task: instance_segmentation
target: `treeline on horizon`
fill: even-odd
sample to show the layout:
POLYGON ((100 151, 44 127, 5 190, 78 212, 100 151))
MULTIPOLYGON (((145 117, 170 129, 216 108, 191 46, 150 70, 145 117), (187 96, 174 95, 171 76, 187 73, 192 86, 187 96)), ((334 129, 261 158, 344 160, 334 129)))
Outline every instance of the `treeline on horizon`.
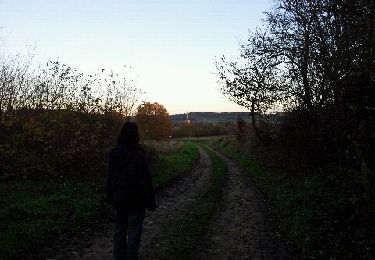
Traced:
MULTIPOLYGON (((172 137, 176 138, 187 137, 207 137, 211 136, 234 135, 238 132, 237 125, 242 122, 244 123, 252 123, 252 118, 250 112, 191 112, 187 114, 174 114, 170 116, 173 125, 172 132, 172 137)), ((266 122, 273 123, 277 123, 282 121, 284 117, 284 112, 278 112, 274 113, 269 113, 266 115, 255 114, 255 120, 261 119, 266 122)))
POLYGON ((371 0, 346 1, 328 0, 276 0, 272 9, 265 13, 265 25, 250 33, 248 41, 240 45, 241 54, 237 59, 230 60, 224 56, 216 62, 217 73, 221 83, 221 90, 229 99, 249 109, 253 117, 251 127, 243 121, 238 122, 238 138, 243 147, 251 154, 280 173, 278 179, 291 184, 300 183, 300 188, 316 185, 314 192, 324 194, 324 199, 309 193, 310 198, 301 199, 299 207, 305 207, 305 214, 311 214, 296 219, 306 224, 306 236, 301 231, 299 242, 310 256, 329 258, 371 258, 374 252, 375 228, 375 93, 375 2, 371 0), (279 123, 270 123, 257 116, 281 107, 284 111, 283 120, 279 123))

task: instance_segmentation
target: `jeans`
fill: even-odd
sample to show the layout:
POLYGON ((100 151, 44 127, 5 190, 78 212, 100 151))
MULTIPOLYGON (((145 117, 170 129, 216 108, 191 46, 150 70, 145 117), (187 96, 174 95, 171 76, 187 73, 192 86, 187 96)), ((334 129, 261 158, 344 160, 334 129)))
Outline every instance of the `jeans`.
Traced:
POLYGON ((145 216, 145 211, 135 212, 130 213, 122 211, 116 210, 115 222, 114 229, 114 245, 113 252, 115 260, 138 260, 138 250, 140 243, 140 237, 141 237, 143 221, 145 216))

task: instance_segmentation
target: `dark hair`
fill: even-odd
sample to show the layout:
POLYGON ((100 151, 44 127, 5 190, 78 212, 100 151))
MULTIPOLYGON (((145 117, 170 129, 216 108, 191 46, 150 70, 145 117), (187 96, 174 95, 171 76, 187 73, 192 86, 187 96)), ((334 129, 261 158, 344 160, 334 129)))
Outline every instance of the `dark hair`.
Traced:
POLYGON ((117 144, 120 145, 126 145, 124 146, 138 144, 139 138, 138 131, 138 127, 136 123, 128 121, 123 124, 123 125, 117 140, 117 144))

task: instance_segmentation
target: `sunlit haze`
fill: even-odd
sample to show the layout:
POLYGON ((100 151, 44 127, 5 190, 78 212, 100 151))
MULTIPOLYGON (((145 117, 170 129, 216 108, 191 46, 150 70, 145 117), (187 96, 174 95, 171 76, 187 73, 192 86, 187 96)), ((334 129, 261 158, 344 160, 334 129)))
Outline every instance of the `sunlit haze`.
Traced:
POLYGON ((125 65, 133 67, 132 76, 136 82, 136 86, 145 92, 143 100, 164 104, 170 114, 199 111, 227 112, 247 110, 232 103, 220 93, 215 72, 214 59, 223 55, 237 57, 240 42, 246 41, 249 30, 253 30, 262 24, 263 12, 268 10, 272 3, 265 0, 187 0, 183 1, 175 0, 101 0, 0 0, 0 37, 6 50, 12 53, 24 53, 35 46, 35 59, 39 62, 58 58, 63 62, 89 74, 100 68, 118 69, 125 65))

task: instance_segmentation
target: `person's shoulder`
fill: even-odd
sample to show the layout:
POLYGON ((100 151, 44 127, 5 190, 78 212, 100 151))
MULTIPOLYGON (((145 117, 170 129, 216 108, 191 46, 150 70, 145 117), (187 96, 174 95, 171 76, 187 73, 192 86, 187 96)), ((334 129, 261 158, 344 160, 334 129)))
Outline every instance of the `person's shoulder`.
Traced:
POLYGON ((108 155, 110 163, 111 162, 120 162, 124 160, 124 147, 120 146, 117 146, 115 147, 109 151, 108 155))
POLYGON ((135 151, 138 156, 145 157, 146 155, 146 150, 142 147, 139 145, 138 144, 135 148, 135 151))
POLYGON ((137 150, 142 153, 146 153, 146 151, 142 146, 138 145, 137 146, 137 150))
POLYGON ((147 152, 146 151, 145 149, 138 145, 132 145, 124 146, 120 145, 116 147, 110 152, 110 156, 115 157, 128 158, 141 157, 145 157, 147 152))
POLYGON ((111 156, 115 156, 120 154, 124 152, 124 147, 121 145, 117 145, 109 151, 109 155, 111 156))
POLYGON ((145 149, 139 145, 137 145, 133 147, 133 152, 135 157, 137 161, 144 163, 146 160, 147 162, 147 153, 145 149))

